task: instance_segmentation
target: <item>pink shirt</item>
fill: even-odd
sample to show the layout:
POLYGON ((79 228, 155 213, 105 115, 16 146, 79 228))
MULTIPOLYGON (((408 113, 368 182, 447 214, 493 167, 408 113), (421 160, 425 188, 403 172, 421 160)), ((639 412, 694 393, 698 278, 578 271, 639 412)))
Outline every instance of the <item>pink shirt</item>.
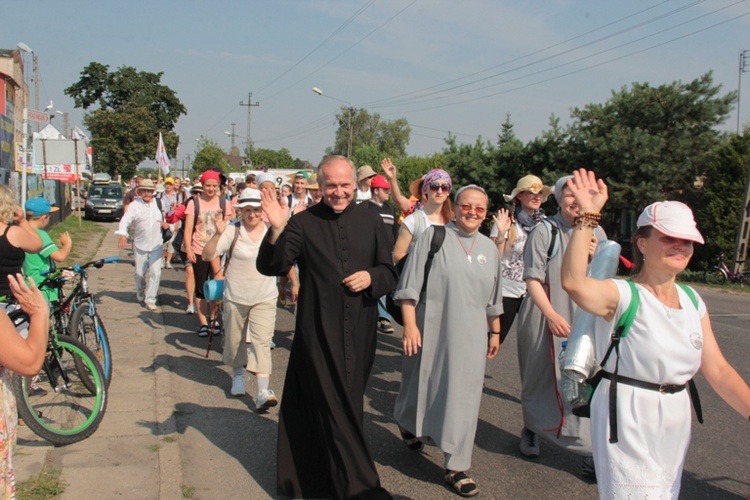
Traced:
MULTIPOLYGON (((199 197, 197 199, 200 204, 198 217, 194 222, 194 226, 191 247, 192 251, 197 255, 201 255, 205 245, 217 232, 215 217, 221 210, 219 196, 215 196, 211 201, 206 201, 199 197)), ((195 215, 195 202, 189 200, 185 212, 186 215, 195 215)), ((224 218, 231 216, 232 210, 229 201, 225 202, 224 218)))

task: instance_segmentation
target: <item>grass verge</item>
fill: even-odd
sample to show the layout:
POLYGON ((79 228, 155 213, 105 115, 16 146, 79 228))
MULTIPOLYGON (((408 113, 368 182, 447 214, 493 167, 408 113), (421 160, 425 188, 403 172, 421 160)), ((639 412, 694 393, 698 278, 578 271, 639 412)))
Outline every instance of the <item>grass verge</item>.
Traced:
POLYGON ((43 500, 52 499, 60 495, 64 492, 66 484, 60 480, 61 471, 57 469, 49 469, 45 467, 38 475, 16 485, 16 497, 20 500, 43 500))
POLYGON ((65 262, 59 265, 59 267, 65 267, 70 266, 76 263, 84 263, 90 261, 94 257, 100 246, 108 230, 107 226, 88 220, 81 220, 81 224, 79 227, 78 217, 74 214, 65 219, 64 221, 52 227, 48 231, 53 240, 59 244, 59 235, 66 231, 68 232, 73 242, 73 247, 71 252, 65 262))

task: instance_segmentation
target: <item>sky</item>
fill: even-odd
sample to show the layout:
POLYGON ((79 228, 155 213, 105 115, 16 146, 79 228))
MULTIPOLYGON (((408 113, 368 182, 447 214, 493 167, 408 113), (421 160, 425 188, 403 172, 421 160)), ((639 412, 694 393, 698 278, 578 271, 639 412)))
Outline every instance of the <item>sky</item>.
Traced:
MULTIPOLYGON (((121 3, 108 0, 1 0, 0 48, 12 49, 21 41, 33 49, 39 60, 40 108, 53 99, 54 109, 70 114, 70 124, 82 126, 84 114, 63 91, 78 80, 82 69, 93 60, 116 69, 122 66, 163 74, 161 82, 174 90, 189 112, 176 123, 181 143, 177 163, 195 156, 196 140, 203 135, 229 151, 233 122, 236 146, 243 149, 247 136, 248 107, 240 104, 259 104, 251 107, 251 138, 256 147, 289 150, 293 157, 317 164, 334 141, 336 113, 343 104, 379 113, 383 120, 407 119, 412 129, 408 154, 424 156, 441 151, 450 132, 462 143, 472 143, 480 137, 494 142, 508 113, 518 139, 528 141, 547 131, 551 114, 569 124, 571 109, 608 100, 612 92, 639 81, 655 86, 676 81, 689 82, 711 70, 724 93, 740 89, 741 123, 750 122, 750 74, 738 75, 741 52, 750 48, 750 2, 742 0, 687 1, 541 0, 279 0, 269 1, 129 0, 121 3)), ((737 115, 734 111, 722 128, 736 129, 737 115)), ((27 57, 27 73, 31 76, 31 57, 27 57)), ((62 116, 52 122, 62 129, 62 116)))

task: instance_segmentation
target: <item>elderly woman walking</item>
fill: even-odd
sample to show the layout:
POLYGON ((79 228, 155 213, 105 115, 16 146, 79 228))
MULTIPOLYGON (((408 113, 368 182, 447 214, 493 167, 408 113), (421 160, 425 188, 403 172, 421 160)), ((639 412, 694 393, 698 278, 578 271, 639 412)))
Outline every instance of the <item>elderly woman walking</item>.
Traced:
POLYGON ((223 357, 224 363, 234 369, 231 390, 232 396, 244 396, 246 392, 245 368, 256 376, 257 383, 256 410, 263 411, 278 404, 275 395, 269 388, 269 379, 272 367, 271 342, 275 327, 277 298, 275 278, 262 275, 257 271, 256 262, 260 244, 267 231, 267 224, 262 220, 261 193, 257 189, 246 188, 241 193, 235 206, 238 211, 239 222, 229 225, 217 218, 217 232, 202 249, 204 258, 210 261, 222 255, 227 255, 225 267, 224 316, 225 333, 223 357), (250 341, 248 356, 246 341, 250 341))
POLYGON ((460 496, 472 496, 478 493, 478 486, 465 472, 470 468, 485 371, 485 359, 495 357, 499 348, 502 282, 499 255, 493 242, 478 231, 486 215, 488 202, 485 190, 475 185, 462 187, 456 194, 455 222, 443 227, 428 227, 410 252, 394 297, 401 305, 404 321, 402 381, 394 412, 404 442, 411 450, 420 450, 425 442, 435 443, 445 454, 445 480, 460 496), (444 231, 444 239, 427 270, 426 266, 433 237, 444 231))
POLYGON ((636 269, 632 280, 599 280, 586 277, 588 243, 607 199, 607 186, 590 172, 581 168, 567 184, 580 209, 562 264, 562 285, 579 307, 598 317, 594 329, 596 362, 603 365, 602 378, 591 400, 591 431, 600 498, 678 498, 683 467, 691 435, 691 396, 685 388, 699 369, 716 392, 745 419, 750 419, 750 388, 727 362, 718 346, 704 302, 692 288, 676 284, 676 276, 685 269, 693 254, 693 243, 704 243, 689 208, 680 202, 666 201, 650 204, 639 216, 632 244, 636 269), (636 297, 640 298, 628 335, 623 335, 616 350, 607 356, 614 327, 636 297))

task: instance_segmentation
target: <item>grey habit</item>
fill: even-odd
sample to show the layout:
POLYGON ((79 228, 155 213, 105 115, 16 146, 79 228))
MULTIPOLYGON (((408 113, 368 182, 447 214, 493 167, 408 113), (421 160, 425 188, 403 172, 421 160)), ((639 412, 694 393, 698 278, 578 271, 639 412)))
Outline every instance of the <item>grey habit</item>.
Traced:
MULTIPOLYGON (((416 309, 417 324, 422 335, 422 346, 415 355, 403 357, 402 380, 394 411, 395 418, 402 427, 427 441, 431 439, 446 455, 446 468, 462 471, 470 468, 484 378, 488 339, 487 317, 500 315, 502 311, 502 291, 500 258, 494 243, 478 232, 470 236, 463 235, 453 222, 446 226, 445 240, 440 250, 434 257, 428 280, 426 300, 418 303, 416 309), (466 257, 470 249, 471 263, 466 257)), ((409 254, 394 296, 395 300, 418 300, 424 277, 424 268, 434 229, 430 226, 418 239, 413 250, 409 254)))
MULTIPOLYGON (((589 419, 574 416, 569 406, 563 403, 560 394, 561 375, 558 363, 563 338, 553 336, 549 331, 546 320, 527 292, 519 311, 518 338, 517 346, 522 387, 521 395, 524 423, 525 427, 562 447, 583 455, 591 455, 589 419)), ((530 232, 524 251, 524 280, 534 278, 543 282, 552 307, 571 324, 574 312, 578 308, 561 287, 561 267, 563 256, 573 229, 559 213, 547 219, 558 227, 558 248, 548 263, 547 257, 550 241, 550 232, 545 224, 540 223, 530 232)), ((606 233, 598 226, 593 234, 601 241, 606 240, 606 233)))

